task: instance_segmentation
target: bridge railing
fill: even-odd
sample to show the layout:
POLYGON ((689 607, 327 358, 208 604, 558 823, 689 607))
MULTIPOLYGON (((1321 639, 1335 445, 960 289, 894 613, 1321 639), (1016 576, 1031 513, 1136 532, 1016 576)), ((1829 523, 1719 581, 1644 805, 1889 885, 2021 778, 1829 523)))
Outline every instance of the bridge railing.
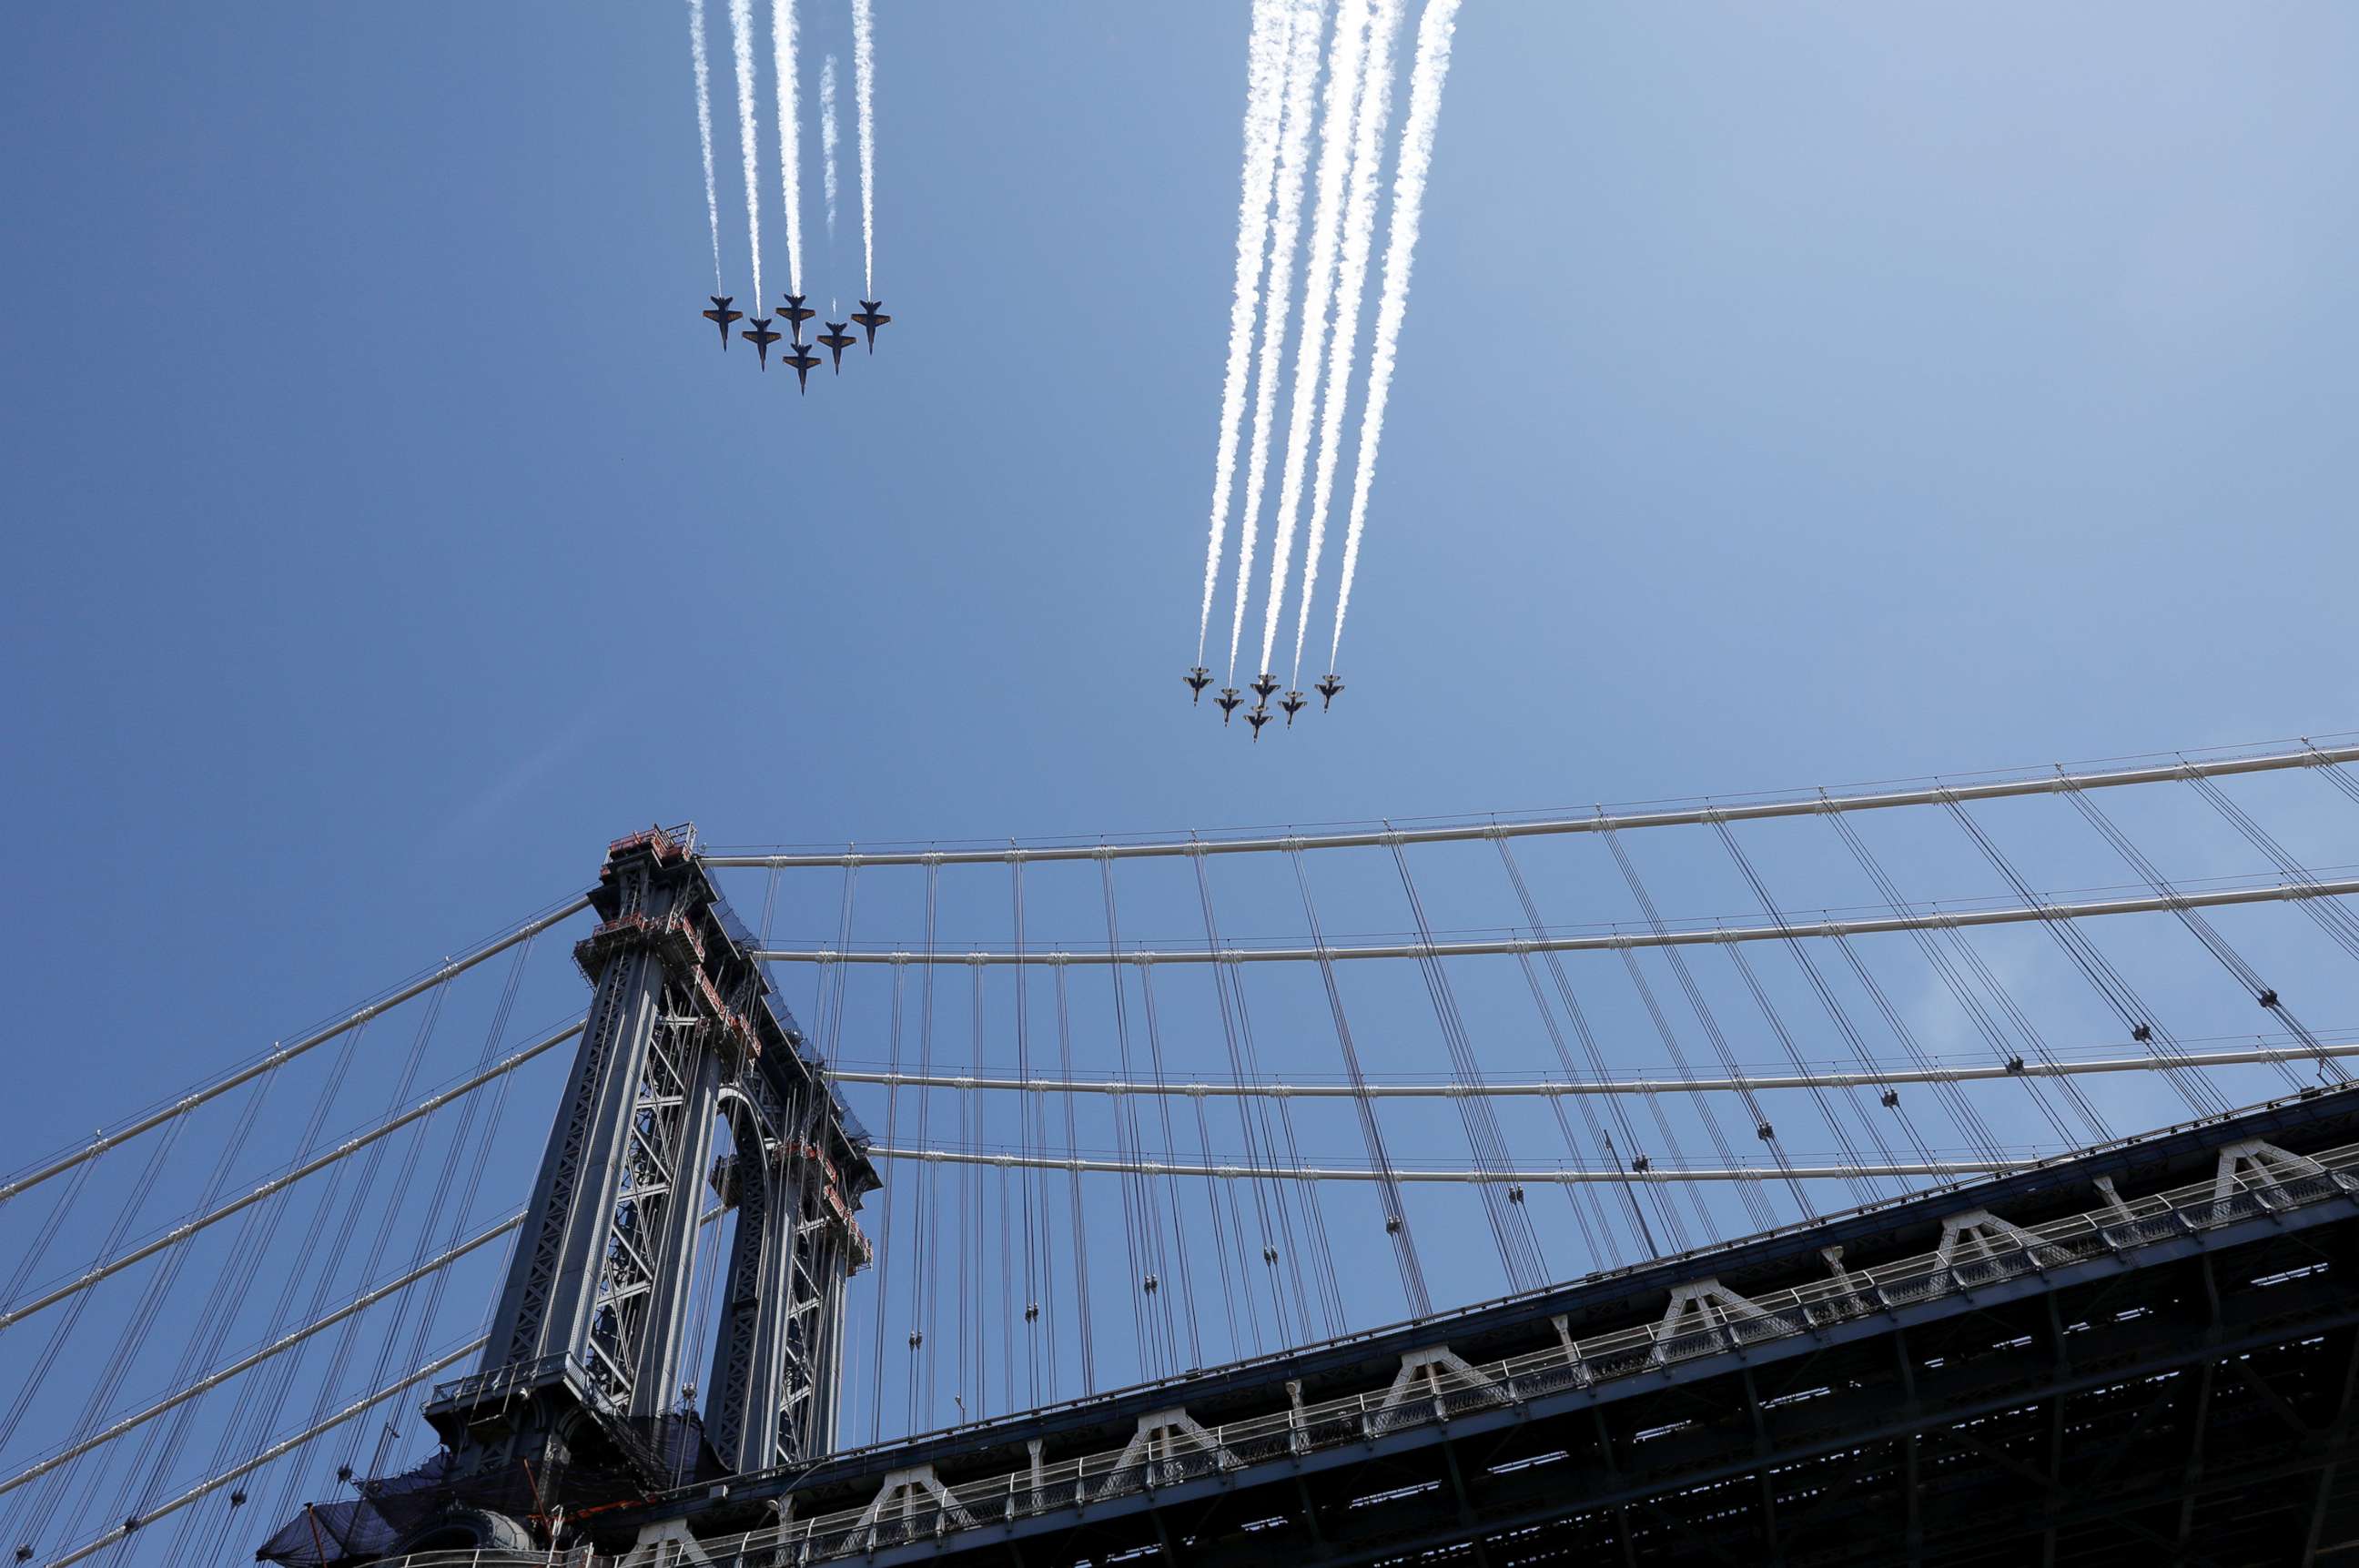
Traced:
MULTIPOLYGON (((1662 1319, 1480 1366, 1451 1358, 1405 1366, 1392 1387, 1206 1428, 1190 1422, 1148 1430, 1125 1448, 957 1485, 904 1479, 869 1504, 703 1543, 713 1563, 734 1564, 783 1548, 797 1563, 864 1553, 969 1529, 1145 1492, 1201 1476, 1620 1378, 1661 1372, 1684 1360, 1814 1330, 2256 1216, 2359 1192, 2359 1144, 2310 1157, 2298 1171, 2225 1171, 2201 1181, 2024 1228, 1992 1220, 1950 1231, 1940 1249, 1748 1299, 1714 1287, 1683 1301, 1678 1295, 1662 1319)), ((398 1560, 399 1568, 473 1568, 477 1560, 462 1552, 420 1554, 398 1560)), ((618 1568, 618 1560, 557 1558, 570 1568, 618 1568)), ((519 1560, 486 1553, 483 1567, 519 1560)))

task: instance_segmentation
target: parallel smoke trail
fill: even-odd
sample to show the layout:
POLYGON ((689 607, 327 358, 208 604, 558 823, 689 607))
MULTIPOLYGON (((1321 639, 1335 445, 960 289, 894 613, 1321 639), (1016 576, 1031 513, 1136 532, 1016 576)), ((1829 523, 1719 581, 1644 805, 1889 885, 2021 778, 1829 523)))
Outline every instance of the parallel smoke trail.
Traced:
POLYGON ((1196 665, 1201 666, 1211 608, 1216 591, 1233 485, 1269 225, 1269 211, 1279 136, 1281 109, 1293 8, 1288 0, 1256 0, 1249 45, 1248 96, 1244 124, 1244 165, 1230 339, 1218 438, 1196 665))
POLYGON ((874 85, 875 72, 872 0, 853 0, 856 114, 864 230, 864 273, 866 298, 876 298, 874 278, 875 218, 874 182, 874 85))
POLYGON ((708 58, 705 33, 704 0, 688 0, 692 48, 692 60, 704 184, 713 262, 716 297, 723 292, 717 208, 717 190, 711 112, 708 58))
POLYGON ((1351 593, 1365 519, 1367 500, 1403 321, 1424 191, 1435 140, 1440 97, 1449 68, 1458 0, 1429 0, 1420 22, 1408 113, 1403 134, 1365 406, 1355 465, 1354 487, 1341 575, 1330 663, 1332 670, 1351 593))
POLYGON ((1331 49, 1319 135, 1320 149, 1304 305, 1296 354, 1286 454, 1277 507, 1277 529, 1270 558, 1260 670, 1268 671, 1292 561, 1292 547, 1313 428, 1343 210, 1343 199, 1353 147, 1353 116, 1364 90, 1364 65, 1371 12, 1369 0, 1343 0, 1331 49))
POLYGON ((771 27, 774 74, 777 84, 779 151, 783 201, 786 221, 789 293, 801 295, 801 230, 799 199, 799 82, 797 62, 797 25, 793 0, 772 0, 771 27))
POLYGON ((1313 93, 1320 70, 1320 47, 1323 27, 1323 0, 1297 0, 1289 44, 1272 228, 1268 299, 1257 364, 1254 429, 1248 461, 1227 681, 1234 686, 1236 654, 1250 592, 1260 503, 1266 476, 1269 434, 1286 329, 1291 308, 1291 282, 1299 234, 1313 93))
POLYGON ((744 177, 749 230, 749 244, 754 306, 749 315, 762 315, 761 260, 758 210, 758 150, 756 139, 756 88, 752 40, 751 0, 729 0, 744 177))
POLYGON ((835 236, 838 205, 837 156, 839 138, 836 107, 836 57, 831 52, 824 58, 821 81, 821 136, 826 228, 831 248, 835 236))
POLYGON ((1339 281, 1299 606, 1290 688, 1299 688, 1302 650, 1316 588, 1355 356, 1358 322, 1374 248, 1376 201, 1386 134, 1390 125, 1394 46, 1407 0, 1381 0, 1372 36, 1366 69, 1367 88, 1358 112, 1349 202, 1344 223, 1339 281))

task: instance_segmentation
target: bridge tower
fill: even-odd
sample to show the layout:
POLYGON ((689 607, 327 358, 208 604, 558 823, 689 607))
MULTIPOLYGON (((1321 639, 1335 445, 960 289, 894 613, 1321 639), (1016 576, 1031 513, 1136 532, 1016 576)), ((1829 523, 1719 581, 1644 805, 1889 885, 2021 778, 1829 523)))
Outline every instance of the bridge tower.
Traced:
MULTIPOLYGON (((863 1194, 878 1185, 859 1127, 822 1079, 818 1063, 749 953, 756 945, 696 858, 692 829, 654 830, 611 844, 590 899, 601 922, 574 950, 594 993, 478 1371, 437 1388, 424 1413, 447 1446, 453 1483, 528 1475, 543 1494, 577 1468, 636 1470, 649 1483, 713 1466, 736 1474, 812 1459, 834 1447, 848 1278, 871 1257, 854 1216, 863 1194), (686 1415, 693 1278, 707 1185, 737 1213, 734 1243, 720 1277, 713 1356, 702 1386, 701 1439, 686 1415)), ((405 1547, 490 1544, 481 1523, 452 1520, 414 1537, 405 1547)))

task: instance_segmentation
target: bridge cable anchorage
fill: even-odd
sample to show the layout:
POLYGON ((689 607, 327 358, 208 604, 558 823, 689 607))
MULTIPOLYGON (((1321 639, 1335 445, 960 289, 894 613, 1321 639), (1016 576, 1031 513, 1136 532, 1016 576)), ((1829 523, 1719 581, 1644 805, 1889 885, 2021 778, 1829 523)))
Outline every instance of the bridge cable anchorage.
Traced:
POLYGON ((67 1568, 130 1538, 136 1529, 145 1528, 331 1432, 398 1393, 428 1380, 482 1351, 488 1343, 488 1336, 480 1336, 450 1351, 393 1382, 384 1385, 296 1433, 274 1443, 232 1470, 213 1475, 138 1517, 136 1525, 116 1527, 49 1561, 47 1568, 67 1568))
MULTIPOLYGON (((1395 1179, 1400 1182, 1497 1186, 1619 1181, 1625 1179, 1662 1183, 1758 1181, 1782 1173, 1777 1166, 1685 1167, 1650 1164, 1639 1171, 1541 1166, 1520 1169, 1464 1168, 1457 1169, 1397 1168, 1395 1179)), ((1801 1180, 1843 1180, 1851 1172, 1879 1178, 1930 1177, 1955 1178, 2019 1171, 2055 1158, 2051 1153, 2027 1153, 2017 1159, 1934 1160, 1859 1167, 1847 1163, 1792 1166, 1793 1175, 1801 1180)), ((1091 1173, 1179 1178, 1245 1179, 1254 1172, 1235 1165, 1134 1160, 1062 1156, 1033 1156, 1029 1161, 1044 1169, 1067 1169, 1091 1173)), ((871 1158, 983 1166, 1024 1166, 1025 1158, 1002 1151, 877 1147, 868 1149, 871 1158)), ((1282 1182, 1382 1182, 1384 1173, 1368 1167, 1268 1166, 1259 1174, 1282 1182)))
POLYGON ((325 1153, 274 1177, 245 1193, 174 1226, 163 1235, 99 1264, 73 1280, 0 1313, 1 1331, 110 1277, 366 1148, 580 1034, 579 1022, 541 1040, 474 1075, 391 1116, 325 1153))
POLYGON ((0 1182, 0 1203, 5 1203, 142 1134, 166 1125, 221 1095, 365 1023, 588 908, 587 898, 578 898, 460 958, 450 960, 435 971, 295 1041, 277 1045, 264 1056, 181 1095, 169 1105, 110 1131, 101 1131, 91 1143, 0 1182))
MULTIPOLYGON (((1242 1097, 1412 1099, 1472 1097, 1569 1099, 1680 1095, 1696 1091, 1710 1093, 1921 1084, 1930 1085, 2167 1071, 2176 1066, 2147 1055, 2025 1062, 2020 1069, 1982 1064, 1942 1066, 1933 1058, 1905 1067, 1872 1064, 1868 1069, 1757 1073, 1737 1077, 1656 1078, 1582 1078, 1467 1082, 1369 1083, 1363 1088, 1331 1083, 1117 1080, 1045 1078, 984 1078, 831 1068, 830 1077, 842 1083, 962 1091, 1211 1098, 1242 1097)), ((2234 1066, 2310 1060, 2314 1052, 2308 1046, 2263 1046, 2186 1052, 2189 1066, 2234 1066)), ((2359 1057, 2359 1039, 2322 1041, 2319 1049, 2338 1059, 2359 1057)))
MULTIPOLYGON (((2034 907, 2035 916, 2107 1004, 2122 1018, 2133 1040, 2142 1043, 2161 1042, 2158 1053, 2177 1060, 2178 1043, 2129 984, 2079 928, 2070 908, 2042 903, 1992 837, 1951 794, 1942 801, 1951 818, 2027 905, 2034 907)), ((2165 1076, 2198 1116, 2221 1115, 2229 1108, 2224 1097, 2201 1076, 2173 1071, 2165 1076)), ((2194 902, 2190 898, 2152 897, 2143 902, 2149 911, 2176 910, 2194 902)), ((2282 884, 2277 896, 2283 898, 2308 896, 2298 884, 2282 884)), ((2050 789, 2070 788, 2060 773, 2050 789)))
MULTIPOLYGON (((1032 862, 1268 853, 1297 847, 1310 850, 1575 833, 1702 824, 1716 818, 1733 822, 1927 805, 2041 795, 2055 789, 2055 775, 2044 768, 2028 776, 1844 794, 1825 793, 1691 807, 1618 811, 1503 822, 1489 817, 1479 822, 1403 829, 1386 827, 1323 834, 1223 839, 1194 834, 1164 840, 1026 846, 1023 854, 1032 862)), ((2301 768, 2321 769, 2335 786, 2359 800, 2359 787, 2333 766, 2359 760, 2359 744, 2305 746, 2244 756, 2071 773, 2076 788, 2105 789, 2183 779, 2190 769, 2210 779, 2301 768)), ((987 849, 861 854, 857 859, 867 866, 912 866, 928 863, 962 865, 996 864, 1007 855, 1006 847, 987 849)), ((710 867, 832 867, 846 864, 846 855, 708 854, 699 857, 710 867)))
MULTIPOLYGON (((1785 941, 1793 936, 1826 938, 2032 923, 2068 929, 2073 921, 2119 915, 2291 901, 2359 894, 2359 877, 2300 882, 2264 883, 2180 893, 2175 898, 2134 895, 2066 902, 2048 900, 1982 909, 1928 909, 1788 925, 1679 927, 1661 932, 1624 931, 1568 936, 1549 935, 1436 942, 1430 950, 1434 957, 1511 955, 1526 952, 1582 952, 1785 941)), ((1055 962, 1067 965, 1313 963, 1324 956, 1336 962, 1414 959, 1427 955, 1425 944, 1411 942, 1310 947, 1132 949, 1119 954, 1083 950, 1060 953, 1055 962)), ((891 951, 762 950, 752 956, 765 962, 816 964, 890 964, 891 951)), ((1020 958, 1006 950, 975 949, 964 956, 970 964, 993 966, 1049 962, 1038 952, 1020 958)))
MULTIPOLYGON (((2173 912, 2181 924, 2256 1001, 2280 1019, 2305 1044, 2317 1047, 2317 1040, 2283 1002, 2278 993, 2217 929, 2199 912, 2179 905, 2177 892, 2150 860, 2085 792, 2067 787, 2062 791, 2084 819, 2158 896, 2173 900, 2173 912)), ((2321 1072, 2336 1082, 2347 1082, 2349 1075, 2321 1052, 2315 1056, 2321 1072)), ((2300 1087, 2299 1077, 2281 1065, 2279 1070, 2291 1089, 2300 1087)), ((2288 877, 2297 884, 2315 881, 2308 877, 2288 877)))

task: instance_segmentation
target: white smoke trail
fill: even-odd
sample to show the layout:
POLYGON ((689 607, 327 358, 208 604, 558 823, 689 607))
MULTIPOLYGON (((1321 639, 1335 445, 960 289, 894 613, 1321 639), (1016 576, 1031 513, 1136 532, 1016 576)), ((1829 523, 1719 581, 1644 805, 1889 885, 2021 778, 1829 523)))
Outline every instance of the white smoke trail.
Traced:
POLYGON ((838 202, 837 155, 839 140, 836 103, 836 57, 832 52, 824 58, 821 82, 821 131, 826 229, 831 246, 834 239, 837 221, 838 202))
POLYGON ((789 292, 801 295, 801 226, 799 199, 799 80, 797 63, 797 25, 793 0, 772 0, 771 26, 774 73, 777 86, 779 158, 786 226, 789 292))
POLYGON ((1299 689, 1302 650, 1315 593, 1342 440, 1364 287, 1373 256, 1376 204, 1385 138, 1390 125, 1394 42, 1406 8, 1406 0, 1381 0, 1372 30, 1356 125, 1348 204, 1343 224, 1333 334, 1332 338, 1299 604, 1290 687, 1299 689))
POLYGON ((744 177, 749 229, 749 246, 754 299, 751 316, 762 315, 761 260, 758 208, 758 150, 756 139, 756 82, 752 41, 751 0, 729 0, 744 177))
POLYGON ((1250 591, 1261 497, 1266 476, 1270 426, 1291 298, 1291 282, 1299 234, 1314 87, 1318 81, 1324 0, 1297 0, 1290 33, 1270 247, 1269 285, 1257 365, 1254 427, 1248 459, 1229 661, 1229 684, 1234 684, 1235 659, 1250 591))
POLYGON ((1287 448, 1277 506, 1277 529, 1270 554, 1260 670, 1268 670, 1292 562, 1292 549, 1317 405, 1346 178, 1353 147, 1353 117, 1364 88, 1363 63, 1372 14, 1369 0, 1343 0, 1331 48, 1319 134, 1320 148, 1304 303, 1295 359, 1287 448))
POLYGON ((867 299, 876 298, 874 278, 875 220, 874 180, 874 87, 875 71, 872 0, 853 0, 854 83, 863 213, 865 291, 867 299))
POLYGON ((1369 489, 1397 352, 1424 191, 1435 140, 1440 98, 1449 68, 1458 0, 1430 0, 1420 19, 1409 106, 1403 132, 1366 397, 1355 465, 1354 487, 1341 573, 1330 664, 1332 670, 1347 610, 1364 526, 1369 489))
POLYGON ((1295 7, 1286 0, 1255 0, 1248 55, 1248 95, 1244 125, 1244 164, 1230 338, 1218 440, 1196 663, 1201 667, 1211 607, 1216 592, 1233 485, 1269 227, 1269 211, 1278 145, 1289 36, 1295 7))
POLYGON ((704 0, 688 0, 700 140, 714 273, 716 297, 723 292, 717 206, 717 194, 710 97, 709 63, 705 33, 704 0))

